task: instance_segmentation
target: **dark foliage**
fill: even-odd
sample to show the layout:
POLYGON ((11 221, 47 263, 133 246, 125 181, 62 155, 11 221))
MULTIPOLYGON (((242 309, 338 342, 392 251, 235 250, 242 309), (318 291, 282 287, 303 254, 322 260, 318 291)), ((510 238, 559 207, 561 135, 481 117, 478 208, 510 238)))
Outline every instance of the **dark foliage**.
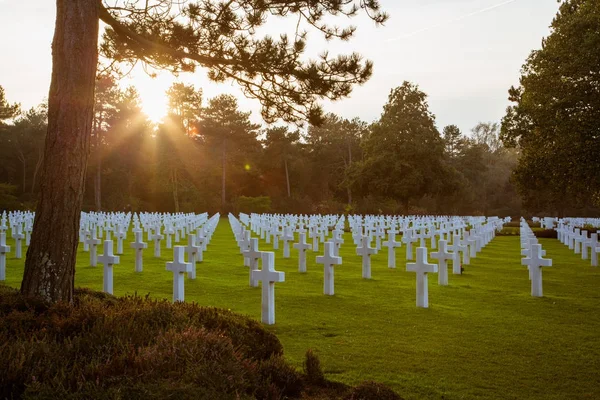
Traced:
POLYGON ((402 398, 388 387, 382 384, 371 381, 367 381, 354 388, 351 392, 346 398, 346 400, 402 400, 402 398))

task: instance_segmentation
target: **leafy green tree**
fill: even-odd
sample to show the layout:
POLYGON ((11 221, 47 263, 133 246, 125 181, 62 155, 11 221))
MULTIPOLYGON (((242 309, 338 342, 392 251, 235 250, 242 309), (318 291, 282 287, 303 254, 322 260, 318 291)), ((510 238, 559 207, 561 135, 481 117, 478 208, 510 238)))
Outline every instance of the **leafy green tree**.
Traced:
POLYGON ((451 157, 455 157, 460 151, 465 142, 465 139, 460 130, 456 125, 449 125, 443 128, 442 135, 444 143, 446 153, 451 157))
POLYGON ((232 80, 242 87, 246 95, 260 100, 264 120, 271 121, 280 118, 289 121, 308 120, 317 123, 323 115, 318 103, 323 98, 335 100, 348 96, 354 85, 364 83, 372 74, 372 64, 356 54, 331 57, 324 53, 319 60, 307 60, 304 55, 308 35, 300 32, 293 38, 260 36, 258 28, 266 22, 269 16, 289 16, 316 28, 328 38, 350 39, 355 28, 338 29, 325 22, 330 15, 354 16, 361 8, 379 24, 387 20, 377 0, 315 1, 234 0, 216 3, 211 0, 193 2, 168 0, 103 2, 99 0, 56 0, 57 8, 52 57, 53 68, 49 96, 49 118, 43 165, 43 178, 30 247, 27 254, 21 292, 25 295, 40 296, 50 301, 72 301, 79 220, 83 198, 93 116, 94 85, 97 69, 100 19, 108 26, 100 49, 107 59, 123 63, 141 61, 148 65, 177 72, 193 71, 197 65, 208 69, 209 78, 217 82, 232 80))
POLYGON ((363 142, 364 160, 361 172, 363 183, 372 194, 397 200, 403 204, 407 213, 410 203, 427 195, 434 196, 440 193, 449 193, 453 189, 446 186, 444 179, 448 172, 447 166, 444 162, 444 142, 435 126, 435 116, 429 111, 426 95, 415 85, 405 81, 402 86, 392 89, 379 120, 373 124, 370 132, 363 142))
POLYGON ((582 206, 594 200, 600 206, 600 142, 599 138, 600 114, 600 92, 599 88, 600 64, 600 2, 593 0, 569 0, 562 3, 556 16, 552 22, 550 35, 543 40, 542 48, 531 53, 523 67, 519 86, 509 88, 509 99, 512 103, 502 121, 502 139, 506 145, 519 147, 521 153, 514 177, 525 206, 532 211, 556 212, 562 215, 570 205, 582 206))
POLYGON ((204 108, 200 128, 200 134, 204 137, 208 147, 213 149, 220 159, 221 171, 221 210, 225 213, 228 209, 227 193, 228 171, 238 174, 245 170, 249 170, 248 158, 253 152, 257 152, 260 147, 257 137, 259 126, 250 122, 250 112, 243 112, 239 110, 236 98, 230 95, 221 95, 210 99, 208 107, 204 108))

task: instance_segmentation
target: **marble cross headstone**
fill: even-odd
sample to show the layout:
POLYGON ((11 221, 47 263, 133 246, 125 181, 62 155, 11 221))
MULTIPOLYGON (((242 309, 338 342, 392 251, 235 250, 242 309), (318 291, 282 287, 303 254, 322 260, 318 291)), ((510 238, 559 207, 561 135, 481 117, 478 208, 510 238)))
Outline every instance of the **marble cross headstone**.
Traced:
POLYGON ((324 295, 334 295, 334 265, 341 265, 342 261, 342 258, 334 255, 333 249, 335 244, 329 241, 324 243, 324 255, 316 257, 316 263, 324 265, 324 295))
POLYGON ((97 266, 97 247, 101 242, 101 240, 96 237, 96 230, 94 227, 92 230, 92 236, 86 238, 85 242, 88 244, 90 253, 90 265, 93 267, 97 266))
POLYGON ((531 280, 531 295, 534 297, 543 297, 542 278, 542 267, 547 267, 552 266, 552 260, 542 258, 542 248, 540 244, 532 244, 530 248, 531 252, 530 257, 522 259, 522 265, 528 266, 531 280))
POLYGON ((392 229, 388 233, 388 240, 383 242, 383 246, 388 248, 388 268, 396 268, 396 255, 395 248, 400 247, 402 243, 395 240, 395 233, 392 229))
POLYGON ((17 226, 16 233, 12 236, 15 241, 15 258, 20 259, 22 258, 22 241, 25 237, 21 231, 21 225, 20 222, 17 226))
POLYGON ((6 254, 10 252, 11 247, 6 245, 6 233, 4 232, 0 232, 0 281, 5 281, 6 279, 6 254))
POLYGON ((306 262, 306 251, 312 247, 306 242, 306 234, 302 232, 303 233, 299 233, 299 242, 294 244, 293 243, 293 247, 298 250, 298 270, 300 273, 304 273, 307 271, 306 262))
POLYGON ((160 229, 157 229, 155 233, 154 233, 150 239, 154 241, 154 257, 159 258, 161 257, 161 240, 165 237, 160 233, 160 229))
POLYGON ((371 279, 371 260, 370 256, 373 254, 376 254, 376 249, 370 247, 370 243, 369 236, 365 235, 361 239, 361 246, 356 249, 356 254, 362 256, 362 277, 366 279, 371 279))
POLYGON ((447 251, 447 240, 439 240, 438 244, 439 246, 439 251, 431 253, 431 258, 438 260, 438 284, 444 286, 448 285, 448 273, 447 260, 453 259, 453 254, 447 251))
POLYGON ((262 252, 261 258, 262 260, 262 270, 252 270, 253 278, 262 282, 261 316, 261 320, 264 324, 271 325, 275 324, 275 296, 274 287, 275 282, 285 282, 285 273, 274 270, 274 252, 262 252))
POLYGON ((253 278, 253 271, 258 269, 258 260, 261 258, 262 252, 259 251, 258 246, 258 238, 250 238, 250 244, 247 250, 243 252, 244 257, 248 259, 249 263, 248 262, 249 272, 249 285, 252 287, 258 287, 258 281, 253 278))
POLYGON ((130 243, 130 247, 135 250, 135 272, 142 272, 143 268, 143 250, 148 247, 147 243, 143 242, 143 231, 139 230, 135 232, 135 242, 130 243))
POLYGON ((185 298, 184 293, 184 282, 185 274, 191 272, 191 263, 185 262, 184 260, 185 250, 185 246, 174 246, 173 250, 174 256, 174 261, 166 263, 166 270, 173 272, 173 302, 184 301, 185 298))
POLYGON ((437 264, 428 263, 427 256, 427 247, 417 247, 417 258, 415 263, 408 263, 405 269, 409 272, 416 272, 416 307, 428 308, 428 282, 427 273, 431 272, 434 273, 438 271, 437 264))
POLYGON ((195 240, 195 235, 191 233, 188 237, 188 242, 185 248, 187 255, 187 260, 191 265, 191 269, 188 273, 188 278, 192 279, 196 279, 196 256, 198 252, 200 247, 196 245, 195 240))
POLYGON ((290 227, 284 227, 284 234, 282 238, 283 242, 283 258, 290 258, 290 245, 289 243, 294 240, 294 235, 290 227))
POLYGON ((113 240, 104 240, 103 246, 104 254, 98 256, 99 263, 103 265, 103 291, 106 293, 113 294, 113 265, 120 263, 120 257, 113 254, 113 240))

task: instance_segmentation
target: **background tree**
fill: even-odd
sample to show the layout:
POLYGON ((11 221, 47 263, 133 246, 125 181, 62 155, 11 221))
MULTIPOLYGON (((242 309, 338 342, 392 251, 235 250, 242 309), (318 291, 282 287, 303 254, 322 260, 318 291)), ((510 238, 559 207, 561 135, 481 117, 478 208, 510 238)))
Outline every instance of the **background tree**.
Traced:
POLYGON ((594 201, 600 206, 600 55, 600 2, 593 0, 570 0, 562 3, 551 25, 551 34, 543 40, 541 49, 533 51, 522 68, 520 86, 509 89, 509 99, 512 103, 502 121, 502 139, 506 145, 519 147, 521 155, 513 176, 527 208, 532 211, 556 212, 562 216, 570 206, 584 207, 594 201))
POLYGON ((20 113, 20 104, 16 103, 11 105, 6 98, 4 88, 0 85, 0 124, 2 124, 2 121, 12 118, 16 116, 20 113))
POLYGON ((298 130, 290 132, 287 127, 281 126, 266 129, 263 144, 265 148, 264 155, 267 163, 279 164, 283 166, 286 188, 287 197, 291 198, 291 190, 289 164, 290 159, 297 151, 298 144, 300 137, 300 133, 298 130), (275 159, 279 162, 274 162, 275 159))
MULTIPOLYGON (((209 148, 213 149, 213 158, 218 158, 220 162, 221 186, 221 209, 224 214, 229 210, 227 193, 228 173, 236 175, 250 173, 249 157, 260 149, 260 145, 256 137, 259 126, 250 122, 250 112, 243 112, 239 110, 236 98, 230 95, 221 95, 209 100, 209 105, 203 111, 203 115, 200 125, 200 133, 204 138, 209 148)), ((242 186, 237 190, 244 190, 242 186)))
POLYGON ((451 188, 444 187, 445 178, 447 167, 444 162, 444 143, 435 126, 434 115, 429 111, 425 93, 419 90, 417 86, 405 81, 402 86, 392 89, 380 119, 374 124, 363 142, 364 160, 361 172, 363 184, 369 192, 379 196, 396 199, 403 205, 404 212, 408 212, 410 203, 427 195, 433 196, 441 190, 448 194, 451 188))
POLYGON ((194 85, 188 85, 181 83, 174 83, 166 92, 168 100, 168 112, 171 119, 179 122, 181 129, 189 136, 197 135, 196 127, 201 114, 202 104, 202 89, 195 90, 194 85))

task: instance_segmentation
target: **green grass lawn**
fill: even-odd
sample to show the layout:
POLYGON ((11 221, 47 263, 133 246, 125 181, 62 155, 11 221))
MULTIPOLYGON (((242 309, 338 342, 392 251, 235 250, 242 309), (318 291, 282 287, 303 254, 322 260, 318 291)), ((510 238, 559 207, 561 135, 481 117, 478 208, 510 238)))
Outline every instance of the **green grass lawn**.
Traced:
MULTIPOLYGON (((298 274, 296 252, 292 249, 292 258, 284 261, 281 249, 276 252, 276 269, 286 273, 286 282, 276 284, 276 326, 269 327, 282 341, 287 359, 300 366, 307 348, 315 349, 329 379, 355 384, 367 379, 386 383, 407 399, 471 399, 475 398, 522 399, 600 399, 600 268, 593 267, 555 239, 541 239, 542 245, 555 266, 543 270, 544 298, 531 298, 527 269, 520 265, 519 237, 497 237, 467 266, 462 276, 449 275, 450 286, 438 287, 436 273, 429 276, 429 309, 416 309, 415 304, 415 274, 405 272, 404 247, 397 249, 398 269, 387 269, 387 248, 373 257, 372 280, 361 279, 361 265, 350 236, 347 232, 341 252, 343 263, 335 272, 335 296, 323 296, 323 268, 315 263, 316 253, 308 252, 308 274, 298 274)), ((198 265, 196 281, 185 280, 185 297, 202 305, 224 307, 260 320, 260 288, 248 287, 248 275, 227 220, 222 218, 202 262, 198 265)), ((165 270, 165 264, 172 256, 172 251, 163 248, 161 259, 154 259, 151 242, 145 252, 143 273, 135 273, 133 252, 128 247, 134 236, 130 233, 120 265, 114 267, 115 295, 137 294, 172 299, 172 273, 165 270)), ((75 285, 102 290, 102 266, 90 267, 88 254, 80 246, 75 285)), ((8 258, 6 284, 18 287, 22 278, 23 260, 8 258)), ((260 250, 272 250, 271 246, 261 242, 260 250)))

